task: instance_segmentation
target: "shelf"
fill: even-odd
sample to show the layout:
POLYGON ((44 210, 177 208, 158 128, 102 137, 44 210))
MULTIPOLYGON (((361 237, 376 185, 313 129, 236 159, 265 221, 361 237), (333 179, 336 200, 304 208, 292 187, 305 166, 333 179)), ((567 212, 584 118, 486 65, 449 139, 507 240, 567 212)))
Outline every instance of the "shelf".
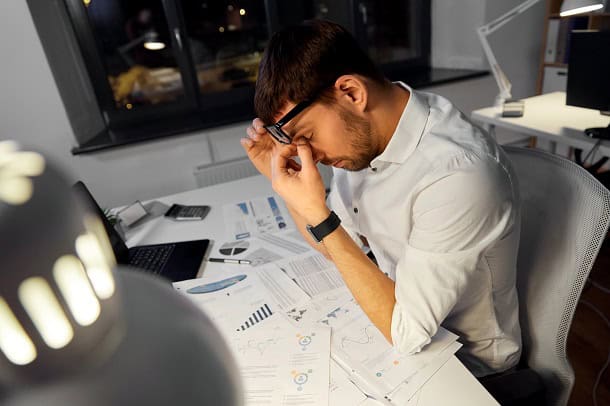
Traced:
POLYGON ((556 63, 550 63, 546 62, 542 65, 544 65, 544 67, 554 67, 567 68, 568 66, 568 64, 564 63, 560 63, 554 62, 556 63))

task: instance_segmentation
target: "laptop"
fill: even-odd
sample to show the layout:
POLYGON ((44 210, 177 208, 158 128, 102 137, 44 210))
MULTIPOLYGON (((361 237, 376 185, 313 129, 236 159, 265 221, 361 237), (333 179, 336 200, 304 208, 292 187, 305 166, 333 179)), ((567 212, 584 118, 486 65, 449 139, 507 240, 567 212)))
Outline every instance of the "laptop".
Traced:
POLYGON ((78 196, 96 212, 102 221, 118 263, 136 268, 142 271, 159 275, 173 282, 196 278, 205 253, 209 245, 208 239, 171 243, 137 246, 128 249, 124 241, 107 218, 83 182, 79 181, 72 186, 78 196))

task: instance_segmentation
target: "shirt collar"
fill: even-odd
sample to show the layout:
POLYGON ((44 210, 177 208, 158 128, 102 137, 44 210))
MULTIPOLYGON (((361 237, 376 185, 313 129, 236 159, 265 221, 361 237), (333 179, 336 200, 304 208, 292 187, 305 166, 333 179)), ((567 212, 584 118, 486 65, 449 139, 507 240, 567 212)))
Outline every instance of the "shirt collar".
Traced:
POLYGON ((373 160, 369 166, 376 167, 379 162, 400 163, 404 162, 415 150, 423 134, 430 110, 428 103, 420 94, 404 83, 399 81, 394 83, 409 91, 410 96, 406 106, 400 118, 397 126, 389 142, 384 151, 373 160))

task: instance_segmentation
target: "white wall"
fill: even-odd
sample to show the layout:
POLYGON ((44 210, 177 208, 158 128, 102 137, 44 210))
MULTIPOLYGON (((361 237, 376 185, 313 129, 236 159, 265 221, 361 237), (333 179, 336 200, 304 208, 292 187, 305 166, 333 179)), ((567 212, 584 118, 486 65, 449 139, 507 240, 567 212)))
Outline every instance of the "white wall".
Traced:
MULTIPOLYGON (((489 69, 476 32, 476 28, 493 20, 523 2, 525 0, 432 0, 432 62, 435 67, 456 68, 489 69)), ((489 36, 488 40, 500 65, 513 85, 513 96, 517 99, 535 95, 537 74, 541 48, 545 6, 545 1, 541 1, 489 36)))
MULTIPOLYGON (((192 172, 197 165, 210 163, 212 154, 217 160, 233 158, 242 154, 239 141, 248 123, 242 123, 185 136, 173 137, 96 153, 73 156, 69 151, 74 145, 74 137, 26 4, 25 0, 1 0, 0 5, 0 53, 2 57, 0 76, 0 139, 14 139, 43 153, 69 171, 73 179, 79 178, 85 181, 103 206, 108 207, 186 190, 197 187, 192 172), (208 137, 213 150, 209 150, 208 137)), ((485 3, 485 21, 493 18, 517 4, 522 0, 433 0, 434 42, 438 48, 435 59, 449 61, 448 67, 461 67, 458 62, 469 61, 474 64, 481 61, 481 52, 472 26, 482 21, 481 3, 485 3)), ((494 46, 498 57, 515 86, 515 96, 533 95, 543 15, 539 16, 532 12, 519 23, 519 30, 511 29, 495 38, 494 46)), ((439 87, 432 89, 453 100, 465 112, 491 103, 497 90, 491 77, 439 87)))
POLYGON ((433 66, 441 68, 487 69, 485 58, 476 33, 476 28, 486 23, 486 0, 432 0, 431 7, 432 26, 431 41, 431 61, 433 66))
MULTIPOLYGON (((545 1, 541 1, 522 14, 516 17, 489 37, 489 42, 500 65, 513 85, 512 93, 514 98, 523 98, 535 95, 539 63, 541 55, 542 39, 544 25, 545 1)), ((525 0, 489 0, 486 6, 486 21, 491 21, 524 1, 525 0)))

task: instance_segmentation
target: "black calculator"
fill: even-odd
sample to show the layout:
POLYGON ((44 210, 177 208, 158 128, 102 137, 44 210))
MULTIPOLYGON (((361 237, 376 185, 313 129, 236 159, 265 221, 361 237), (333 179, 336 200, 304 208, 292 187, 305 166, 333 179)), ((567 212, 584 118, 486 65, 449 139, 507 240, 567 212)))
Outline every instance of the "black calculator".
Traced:
POLYGON ((163 216, 176 220, 203 220, 210 210, 210 206, 203 205, 201 206, 185 205, 173 204, 167 211, 163 216))

